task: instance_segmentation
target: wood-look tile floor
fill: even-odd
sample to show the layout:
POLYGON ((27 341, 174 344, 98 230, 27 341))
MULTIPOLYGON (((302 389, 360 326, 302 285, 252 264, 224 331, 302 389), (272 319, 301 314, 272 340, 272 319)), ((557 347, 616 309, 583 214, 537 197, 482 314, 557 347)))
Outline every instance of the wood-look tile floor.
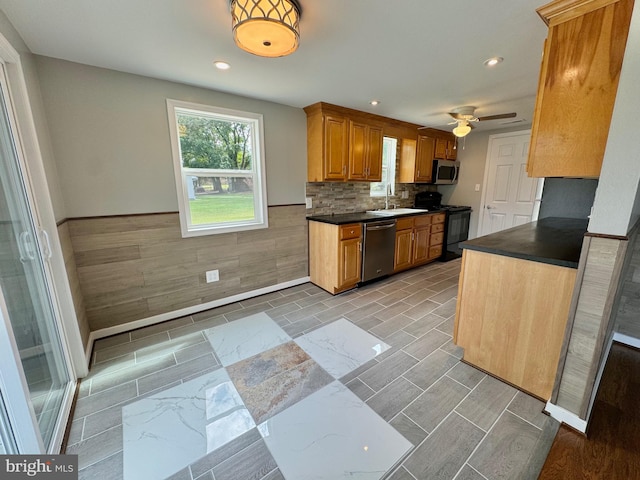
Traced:
MULTIPOLYGON (((122 408, 153 393, 177 386, 222 367, 204 333, 208 329, 262 312, 275 320, 293 339, 343 317, 393 347, 339 380, 415 446, 396 469, 388 472, 385 478, 396 480, 464 479, 536 479, 559 424, 542 413, 543 403, 461 362, 462 351, 452 343, 452 336, 460 261, 446 263, 433 263, 337 296, 332 296, 312 284, 306 284, 96 341, 90 375, 81 382, 66 453, 79 454, 80 479, 118 480, 123 478, 123 441, 122 408)), ((170 478, 189 480, 218 480, 222 478, 275 480, 283 477, 259 433, 254 429, 177 473, 170 478)))
POLYGON ((574 431, 563 425, 558 432, 539 478, 543 480, 561 480, 640 479, 640 409, 638 403, 640 396, 640 350, 614 343, 607 362, 596 398, 587 437, 574 431))

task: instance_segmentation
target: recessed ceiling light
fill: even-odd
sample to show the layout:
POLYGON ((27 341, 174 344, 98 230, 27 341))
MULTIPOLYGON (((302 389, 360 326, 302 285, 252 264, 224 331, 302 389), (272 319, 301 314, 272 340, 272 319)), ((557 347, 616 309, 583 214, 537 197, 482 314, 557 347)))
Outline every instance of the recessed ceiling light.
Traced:
POLYGON ((483 62, 484 65, 488 67, 492 67, 502 62, 505 59, 502 57, 492 57, 483 62))
POLYGON ((215 67, 221 70, 227 70, 231 67, 229 63, 222 61, 215 61, 214 64, 215 67))
POLYGON ((373 106, 377 106, 380 102, 377 100, 371 100, 370 103, 373 106))

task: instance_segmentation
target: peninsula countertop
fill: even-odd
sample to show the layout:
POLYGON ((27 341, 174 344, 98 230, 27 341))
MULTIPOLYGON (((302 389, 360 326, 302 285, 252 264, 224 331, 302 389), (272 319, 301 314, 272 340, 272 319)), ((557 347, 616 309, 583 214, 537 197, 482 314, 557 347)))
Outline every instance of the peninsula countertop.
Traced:
POLYGON ((583 238, 587 230, 588 220, 556 217, 550 217, 491 234, 461 243, 460 248, 506 256, 572 268, 578 267, 583 238))

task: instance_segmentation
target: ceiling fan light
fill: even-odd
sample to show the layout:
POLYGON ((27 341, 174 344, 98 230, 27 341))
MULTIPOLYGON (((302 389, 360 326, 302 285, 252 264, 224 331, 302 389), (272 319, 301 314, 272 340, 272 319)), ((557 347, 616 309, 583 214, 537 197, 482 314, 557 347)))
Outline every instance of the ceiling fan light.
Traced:
POLYGON ((470 133, 471 129, 467 122, 459 122, 457 126, 452 131, 455 136, 460 138, 465 136, 470 133))
POLYGON ((235 41, 239 48, 255 55, 266 57, 279 57, 289 55, 297 49, 299 42, 299 28, 300 8, 295 0, 231 0, 232 28, 235 41))

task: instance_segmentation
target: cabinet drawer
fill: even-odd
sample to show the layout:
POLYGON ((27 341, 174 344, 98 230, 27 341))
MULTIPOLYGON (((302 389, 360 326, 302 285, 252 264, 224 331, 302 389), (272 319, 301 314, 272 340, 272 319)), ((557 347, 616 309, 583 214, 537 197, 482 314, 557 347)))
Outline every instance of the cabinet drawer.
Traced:
POLYGON ((357 238, 361 236, 361 224, 351 224, 345 225, 340 226, 340 231, 339 236, 340 240, 350 239, 357 238))
POLYGON ((422 215, 418 216, 414 216, 414 225, 417 227, 425 226, 426 225, 430 225, 432 222, 432 217, 434 216, 428 215, 422 215))
POLYGON ((432 224, 431 231, 433 233, 443 232, 444 228, 444 224, 443 223, 440 223, 436 224, 432 224))
POLYGON ((445 221, 445 216, 447 216, 443 213, 439 214, 431 215, 432 223, 436 224, 437 223, 444 223, 445 221))
POLYGON ((429 252, 429 258, 435 258, 441 256, 443 249, 442 244, 438 246, 430 247, 429 252))
POLYGON ((404 218, 401 218, 397 219, 396 227, 396 231, 402 230, 409 229, 413 228, 414 222, 414 217, 408 217, 404 218))
POLYGON ((430 238, 430 245, 442 245, 443 241, 444 235, 443 233, 432 233, 431 237, 430 238))

